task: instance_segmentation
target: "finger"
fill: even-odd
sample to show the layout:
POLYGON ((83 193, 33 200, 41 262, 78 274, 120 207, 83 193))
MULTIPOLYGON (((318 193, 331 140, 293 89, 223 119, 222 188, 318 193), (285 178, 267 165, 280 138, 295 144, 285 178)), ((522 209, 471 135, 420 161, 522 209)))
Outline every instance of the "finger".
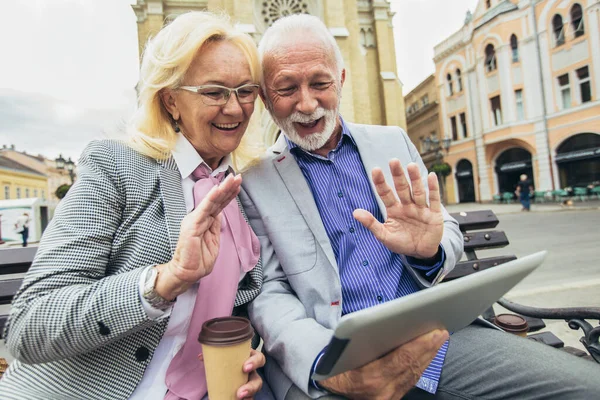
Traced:
POLYGON ((203 362, 204 361, 203 357, 203 353, 199 353, 198 356, 199 361, 203 362))
POLYGON ((412 200, 410 190, 410 186, 400 162, 398 159, 392 159, 389 164, 393 179, 394 183, 395 189, 402 204, 408 204, 412 203, 412 200))
POLYGON ((427 177, 428 182, 429 194, 429 203, 431 211, 436 212, 441 212, 441 199, 438 179, 436 174, 432 172, 427 177))
POLYGON ((238 389, 237 394, 238 399, 244 399, 250 397, 252 397, 258 393, 262 387, 263 382, 261 378, 255 370, 249 374, 249 381, 238 389))
POLYGON ((265 362, 265 357, 262 353, 252 349, 250 358, 244 363, 243 367, 243 371, 247 373, 249 373, 254 370, 263 366, 264 366, 265 362))
POLYGON ((240 190, 241 180, 241 176, 234 177, 230 175, 218 186, 213 187, 202 200, 198 206, 194 209, 193 213, 196 220, 205 218, 210 215, 214 216, 219 213, 236 197, 240 190))
POLYGON ((373 234, 379 241, 383 241, 385 236, 383 224, 378 221, 371 213, 365 210, 361 209, 355 209, 353 213, 353 217, 358 221, 366 228, 373 233, 373 234))
POLYGON ((418 165, 415 163, 409 163, 407 167, 408 174, 411 182, 412 190, 412 196, 415 204, 420 207, 426 207, 426 194, 424 186, 421 177, 418 165))
POLYGON ((372 179, 375 186, 377 192, 379 196, 383 202, 385 207, 389 208, 393 206, 398 203, 398 201, 395 196, 390 186, 386 183, 385 178, 381 169, 377 167, 372 170, 372 179))
POLYGON ((449 337, 448 332, 444 330, 435 330, 420 336, 400 347, 414 355, 419 364, 425 369, 435 357, 439 349, 449 337))

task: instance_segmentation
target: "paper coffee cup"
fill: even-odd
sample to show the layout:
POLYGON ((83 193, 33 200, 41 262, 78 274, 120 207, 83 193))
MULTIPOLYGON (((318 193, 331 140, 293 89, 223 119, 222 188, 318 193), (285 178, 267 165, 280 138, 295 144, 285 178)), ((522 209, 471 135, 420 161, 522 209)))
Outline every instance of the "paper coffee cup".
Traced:
POLYGON ((528 329, 529 329, 527 321, 522 317, 518 315, 510 314, 498 314, 494 319, 494 324, 498 326, 507 332, 523 337, 527 336, 528 329))
POLYGON ((248 382, 248 374, 243 371, 243 364, 249 358, 251 349, 251 341, 254 335, 254 331, 250 323, 247 319, 239 317, 225 317, 208 320, 204 323, 198 339, 202 346, 209 400, 237 400, 236 392, 243 385, 248 382))

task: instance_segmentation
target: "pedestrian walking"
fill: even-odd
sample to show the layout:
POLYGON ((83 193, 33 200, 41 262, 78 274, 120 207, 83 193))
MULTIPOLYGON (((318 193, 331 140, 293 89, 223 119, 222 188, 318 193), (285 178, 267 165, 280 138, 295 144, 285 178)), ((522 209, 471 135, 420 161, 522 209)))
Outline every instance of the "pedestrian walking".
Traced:
POLYGON ((29 215, 26 211, 21 216, 17 218, 15 225, 15 231, 22 236, 22 246, 27 248, 27 244, 29 233, 29 226, 30 220, 29 215))
POLYGON ((520 180, 517 185, 515 193, 519 199, 523 207, 521 211, 530 211, 530 197, 533 192, 533 187, 532 182, 527 178, 529 177, 525 174, 520 175, 520 180))

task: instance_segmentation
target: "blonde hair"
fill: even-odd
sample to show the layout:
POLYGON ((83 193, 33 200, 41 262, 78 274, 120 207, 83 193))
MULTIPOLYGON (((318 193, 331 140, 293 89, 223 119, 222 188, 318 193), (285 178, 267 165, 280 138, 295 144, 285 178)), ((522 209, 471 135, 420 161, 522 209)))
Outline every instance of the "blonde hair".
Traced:
MULTIPOLYGON (((180 86, 185 75, 195 57, 204 44, 217 41, 227 41, 237 46, 247 59, 253 80, 258 83, 261 73, 256 46, 252 38, 236 28, 225 14, 215 14, 207 12, 189 12, 180 15, 148 42, 143 54, 138 87, 138 106, 128 128, 130 146, 143 154, 156 159, 167 159, 177 140, 177 134, 172 127, 172 117, 161 102, 160 91, 166 88, 174 89, 180 86)), ((258 156, 259 149, 249 144, 245 134, 240 144, 232 155, 235 169, 258 156)))

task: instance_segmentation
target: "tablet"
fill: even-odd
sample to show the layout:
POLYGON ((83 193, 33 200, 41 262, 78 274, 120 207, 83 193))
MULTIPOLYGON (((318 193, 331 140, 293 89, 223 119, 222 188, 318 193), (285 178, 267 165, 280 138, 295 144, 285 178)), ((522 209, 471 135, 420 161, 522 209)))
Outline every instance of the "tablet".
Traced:
POLYGON ((411 294, 389 302, 343 316, 326 351, 320 361, 312 378, 319 381, 359 367, 377 359, 403 344, 434 329, 445 329, 451 333, 459 330, 470 324, 489 307, 542 263, 547 254, 543 251, 485 270, 411 294))

